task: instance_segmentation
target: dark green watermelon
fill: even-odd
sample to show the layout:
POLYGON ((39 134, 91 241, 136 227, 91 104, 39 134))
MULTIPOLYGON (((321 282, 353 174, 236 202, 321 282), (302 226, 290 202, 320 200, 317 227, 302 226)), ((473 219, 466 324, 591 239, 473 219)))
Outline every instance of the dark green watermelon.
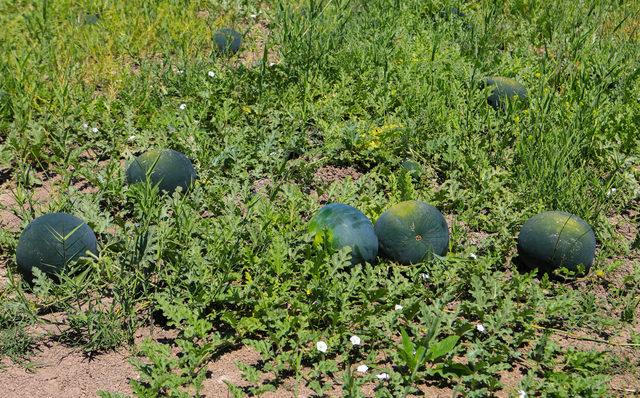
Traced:
POLYGON ((491 86, 493 89, 487 100, 488 104, 495 109, 504 109, 508 100, 514 100, 516 97, 526 103, 528 96, 526 88, 514 79, 510 78, 496 76, 486 78, 481 86, 491 86))
POLYGON ((86 256, 87 251, 97 255, 97 243, 95 234, 85 222, 77 217, 66 213, 53 213, 40 216, 29 223, 19 238, 16 254, 16 260, 20 271, 26 279, 31 280, 33 268, 37 268, 49 275, 57 275, 64 271, 66 265, 86 256))
POLYGON ((409 159, 405 159, 401 164, 401 168, 407 171, 407 172, 411 177, 415 179, 419 179, 422 174, 422 166, 417 162, 413 160, 409 159))
POLYGON ((145 181, 148 173, 151 183, 158 186, 161 191, 173 192, 180 186, 185 193, 197 177, 195 170, 191 162, 186 156, 181 153, 171 149, 155 149, 144 153, 136 158, 129 166, 126 173, 127 179, 127 183, 132 184, 145 181))
POLYGON ((561 267, 565 267, 570 270, 577 271, 579 264, 583 266, 585 271, 588 271, 594 261, 596 245, 596 240, 592 229, 586 222, 577 216, 563 211, 547 211, 531 217, 523 226, 518 238, 518 251, 522 262, 530 268, 537 268, 545 272, 551 272, 561 267))
POLYGON ((216 48, 219 53, 230 55, 231 54, 235 54, 239 49, 241 45, 242 38, 240 33, 233 29, 229 28, 222 28, 215 33, 213 38, 216 48))
POLYGON ((405 201, 392 206, 380 216, 375 225, 375 232, 378 238, 381 251, 389 258, 402 264, 413 264, 418 263, 433 254, 442 256, 447 253, 449 241, 448 225, 443 215, 435 207, 420 201, 405 201))
POLYGON ((312 219, 309 225, 309 232, 315 234, 314 243, 321 246, 325 240, 330 244, 333 250, 339 250, 345 247, 351 247, 352 251, 352 264, 364 263, 365 261, 371 263, 375 261, 378 251, 378 241, 374 231, 372 223, 365 215, 355 208, 344 204, 334 203, 322 207, 319 211, 312 219))

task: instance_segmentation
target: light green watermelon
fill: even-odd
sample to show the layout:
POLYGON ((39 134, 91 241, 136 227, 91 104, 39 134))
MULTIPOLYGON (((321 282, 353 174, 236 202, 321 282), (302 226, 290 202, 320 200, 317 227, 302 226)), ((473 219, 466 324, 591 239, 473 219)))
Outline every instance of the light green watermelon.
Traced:
POLYGON ((434 207, 424 202, 412 200, 399 203, 391 207, 381 215, 375 224, 375 232, 378 238, 381 251, 390 259, 405 264, 412 264, 419 263, 433 254, 442 256, 447 253, 449 241, 448 225, 443 215, 434 207))
POLYGON ((151 184, 158 185, 161 191, 174 192, 178 187, 182 188, 183 192, 187 191, 197 177, 195 170, 190 160, 183 154, 174 150, 168 149, 155 149, 144 153, 136 158, 129 166, 126 173, 127 183, 132 184, 146 181, 147 174, 149 174, 151 184))
POLYGON ((570 270, 577 271, 579 264, 583 266, 585 271, 588 271, 594 261, 596 245, 596 240, 592 229, 586 222, 577 216, 563 211, 547 211, 534 216, 525 222, 518 237, 518 252, 523 263, 531 268, 537 268, 545 272, 551 272, 561 267, 565 267, 570 270))
POLYGON ((337 203, 333 203, 322 207, 312 219, 309 225, 309 232, 315 234, 314 240, 314 244, 318 245, 322 245, 325 240, 329 243, 332 249, 337 251, 345 247, 351 247, 352 251, 352 264, 368 262, 372 264, 375 260, 378 252, 378 241, 371 222, 365 215, 355 208, 344 204, 337 203))
POLYGON ((16 254, 16 260, 20 271, 28 281, 32 279, 32 270, 36 268, 49 275, 57 275, 63 272, 68 264, 86 256, 87 251, 97 255, 97 242, 95 234, 87 224, 77 217, 66 213, 51 213, 40 216, 29 223, 19 238, 16 254))

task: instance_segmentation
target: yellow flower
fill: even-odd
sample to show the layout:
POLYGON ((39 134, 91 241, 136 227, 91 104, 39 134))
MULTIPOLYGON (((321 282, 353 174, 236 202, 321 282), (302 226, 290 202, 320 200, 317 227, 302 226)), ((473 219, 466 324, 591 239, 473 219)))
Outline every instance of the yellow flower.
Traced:
POLYGON ((516 115, 514 118, 515 123, 518 124, 520 121, 520 117, 516 115))
POLYGON ((600 278, 604 277, 605 274, 603 270, 597 270, 595 273, 596 276, 600 278))
POLYGON ((370 149, 376 149, 380 147, 380 142, 377 140, 373 140, 368 143, 367 146, 370 149))
POLYGON ((541 73, 540 72, 536 72, 535 75, 536 78, 540 78, 541 77, 541 73))

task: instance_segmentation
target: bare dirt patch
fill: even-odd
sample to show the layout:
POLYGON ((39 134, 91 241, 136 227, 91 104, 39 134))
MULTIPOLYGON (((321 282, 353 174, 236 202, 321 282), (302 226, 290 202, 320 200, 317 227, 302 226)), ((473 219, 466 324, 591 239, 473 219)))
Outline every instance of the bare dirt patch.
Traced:
POLYGON ((80 352, 55 343, 48 343, 39 347, 31 362, 35 367, 31 372, 22 367, 14 364, 3 362, 4 369, 0 374, 0 383, 3 387, 4 395, 9 398, 28 398, 35 397, 48 398, 71 397, 95 397, 98 390, 130 392, 128 384, 128 379, 135 376, 133 369, 126 361, 127 352, 123 351, 103 354, 93 359, 88 359, 80 352))
POLYGON ((343 167, 329 166, 325 166, 318 169, 314 174, 314 182, 321 184, 330 184, 336 182, 340 182, 348 178, 352 179, 354 181, 358 180, 363 174, 358 171, 352 167, 343 167))

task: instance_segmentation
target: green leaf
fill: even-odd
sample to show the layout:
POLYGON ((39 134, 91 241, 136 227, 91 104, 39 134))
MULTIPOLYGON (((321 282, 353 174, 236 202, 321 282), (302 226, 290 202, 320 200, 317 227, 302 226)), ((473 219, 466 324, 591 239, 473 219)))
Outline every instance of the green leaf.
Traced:
POLYGON ((459 340, 459 336, 453 335, 446 338, 430 346, 428 352, 427 356, 429 360, 433 361, 451 352, 459 340))

